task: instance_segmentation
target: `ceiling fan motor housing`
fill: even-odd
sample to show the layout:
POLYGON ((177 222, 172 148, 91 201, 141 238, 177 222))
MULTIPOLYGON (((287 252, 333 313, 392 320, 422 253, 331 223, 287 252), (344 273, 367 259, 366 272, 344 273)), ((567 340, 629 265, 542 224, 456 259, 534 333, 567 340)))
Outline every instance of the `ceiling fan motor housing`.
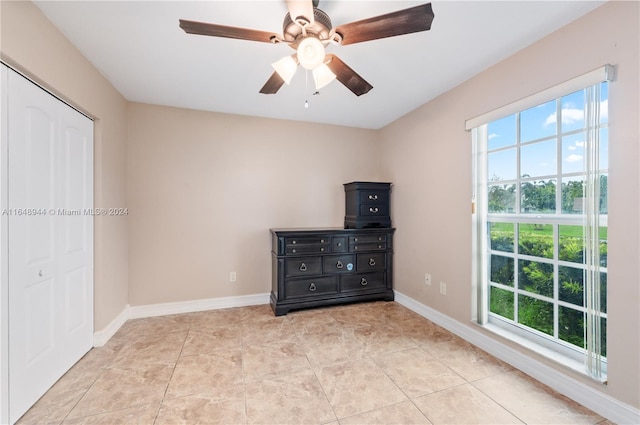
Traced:
POLYGON ((305 26, 303 31, 303 27, 292 19, 290 13, 286 13, 283 24, 283 36, 284 40, 292 44, 289 45, 294 49, 297 49, 299 43, 304 37, 303 32, 306 31, 307 36, 312 35, 323 41, 329 40, 332 25, 330 17, 324 12, 318 8, 314 8, 314 22, 306 25, 305 26))

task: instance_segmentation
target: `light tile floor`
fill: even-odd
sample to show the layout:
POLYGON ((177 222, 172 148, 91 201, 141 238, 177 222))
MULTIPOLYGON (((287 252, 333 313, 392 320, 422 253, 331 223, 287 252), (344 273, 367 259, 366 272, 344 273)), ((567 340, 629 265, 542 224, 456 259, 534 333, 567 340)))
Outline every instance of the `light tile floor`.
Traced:
POLYGON ((333 424, 611 424, 600 416, 564 397, 395 302, 376 302, 294 312, 275 318, 268 305, 228 309, 128 321, 104 347, 93 349, 56 383, 21 420, 20 424, 333 424))

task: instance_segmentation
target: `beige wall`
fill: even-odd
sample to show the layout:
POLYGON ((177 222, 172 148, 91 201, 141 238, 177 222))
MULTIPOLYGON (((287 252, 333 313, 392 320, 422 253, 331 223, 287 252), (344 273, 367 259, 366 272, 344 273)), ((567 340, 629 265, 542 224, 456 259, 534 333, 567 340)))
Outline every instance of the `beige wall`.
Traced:
POLYGON ((610 130, 610 149, 608 319, 608 385, 604 386, 576 377, 630 405, 640 407, 640 365, 639 262, 640 258, 639 137, 639 38, 640 2, 610 2, 391 124, 382 130, 381 179, 394 182, 392 217, 397 228, 395 244, 395 286, 397 290, 463 323, 470 323, 472 311, 471 266, 471 134, 464 131, 464 121, 609 63, 617 66, 618 78, 610 85, 609 104, 610 130), (448 283, 448 296, 439 295, 438 281, 448 283), (423 284, 424 272, 431 272, 434 285, 428 287, 423 284))
MULTIPOLYGON (((95 118, 95 190, 95 207, 126 207, 126 116, 127 102, 111 85, 68 41, 30 1, 1 1, 0 46, 3 60, 31 77, 67 101, 95 118)), ((127 257, 127 217, 96 217, 95 225, 95 330, 101 330, 126 308, 128 294, 127 257)))
POLYGON ((132 306, 166 302, 269 293, 271 286, 270 227, 342 227, 344 216, 344 183, 356 180, 376 180, 378 176, 378 155, 377 132, 370 130, 211 113, 133 103, 129 106, 128 201, 130 225, 129 252, 130 302, 132 306), (229 283, 229 271, 237 271, 237 282, 229 283))

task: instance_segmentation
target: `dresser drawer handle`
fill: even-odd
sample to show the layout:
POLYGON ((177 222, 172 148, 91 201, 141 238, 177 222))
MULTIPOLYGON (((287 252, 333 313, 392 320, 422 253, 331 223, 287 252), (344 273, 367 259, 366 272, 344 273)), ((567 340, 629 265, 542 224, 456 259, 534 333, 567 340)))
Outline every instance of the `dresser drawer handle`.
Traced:
POLYGON ((369 194, 368 197, 369 200, 376 200, 378 199, 378 195, 374 194, 369 194))
POLYGON ((317 289, 316 285, 314 284, 316 283, 311 283, 309 287, 309 291, 311 292, 315 292, 317 289))
POLYGON ((376 262, 374 258, 370 258, 368 263, 369 263, 370 266, 375 266, 376 262))
POLYGON ((299 266, 299 270, 303 272, 307 270, 307 267, 305 263, 301 263, 300 268, 299 266))
POLYGON ((361 282, 359 283, 363 286, 366 286, 368 283, 366 279, 367 278, 362 277, 364 278, 361 278, 361 282))
POLYGON ((336 265, 337 270, 338 269, 342 269, 344 266, 342 262, 340 261, 338 261, 336 265))
POLYGON ((370 207, 369 210, 370 212, 375 213, 379 212, 379 211, 378 207, 370 207))

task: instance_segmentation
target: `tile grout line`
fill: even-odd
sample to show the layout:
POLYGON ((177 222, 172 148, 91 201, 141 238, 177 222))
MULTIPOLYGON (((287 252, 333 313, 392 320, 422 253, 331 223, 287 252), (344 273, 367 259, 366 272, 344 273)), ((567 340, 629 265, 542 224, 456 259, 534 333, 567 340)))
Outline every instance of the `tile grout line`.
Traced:
POLYGON ((521 422, 526 425, 528 423, 524 419, 520 418, 517 414, 509 409, 503 405, 497 400, 496 400, 488 394, 484 392, 481 388, 477 387, 474 383, 491 377, 503 374, 510 373, 513 371, 502 371, 502 372, 472 381, 469 381, 469 384, 473 386, 477 390, 487 397, 514 417, 521 422))
POLYGON ((158 406, 153 422, 155 424, 159 416, 160 411, 166 397, 167 392, 172 380, 176 370, 178 362, 180 359, 184 350, 184 347, 188 338, 189 334, 191 330, 191 323, 189 323, 189 328, 187 331, 180 350, 175 361, 173 369, 169 378, 163 394, 162 398, 158 404, 158 406))
MULTIPOLYGON (((315 378, 323 393, 328 404, 331 409, 335 419, 339 425, 341 422, 336 413, 335 409, 328 396, 327 392, 320 379, 317 372, 312 363, 310 359, 306 349, 305 350, 305 357, 313 373, 315 378)), ((335 319, 329 312, 329 316, 335 321, 335 319)), ((295 334, 297 332, 294 330, 295 334)))
MULTIPOLYGON (((378 366, 380 369, 390 380, 405 396, 407 399, 417 410, 429 423, 434 424, 425 413, 416 405, 414 401, 403 389, 382 367, 378 366)), ((412 350, 417 348, 421 350, 423 349, 416 344, 416 348, 413 348, 402 350, 397 351, 395 352, 412 350)), ((377 365, 377 364, 371 355, 367 354, 368 357, 377 365)), ((395 403, 385 407, 393 406, 405 402, 401 401, 402 402, 395 403)), ((415 342, 412 338, 412 342, 416 343, 415 342)), ((372 409, 375 410, 377 409, 372 409)))

